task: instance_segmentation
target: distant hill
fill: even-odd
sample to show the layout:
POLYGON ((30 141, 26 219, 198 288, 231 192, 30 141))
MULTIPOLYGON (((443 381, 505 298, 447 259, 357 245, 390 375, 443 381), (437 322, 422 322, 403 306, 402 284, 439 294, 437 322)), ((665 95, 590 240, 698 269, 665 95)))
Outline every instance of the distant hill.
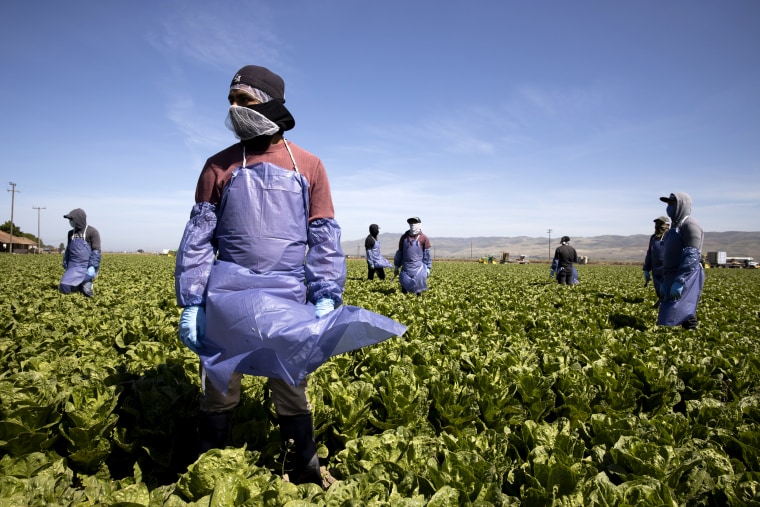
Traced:
MULTIPOLYGON (((447 259, 478 259, 484 256, 493 255, 500 259, 502 252, 509 252, 511 258, 525 254, 530 260, 548 261, 559 244, 559 238, 552 238, 550 247, 548 237, 520 237, 477 237, 467 238, 431 237, 434 258, 447 259)), ((588 257, 590 262, 600 261, 623 262, 643 262, 650 235, 641 234, 626 236, 608 235, 589 237, 573 237, 571 243, 576 249, 579 255, 588 257)), ((726 251, 728 256, 751 256, 760 261, 760 232, 750 232, 730 231, 728 232, 706 232, 702 252, 715 251, 726 251)), ((383 255, 391 259, 397 248, 401 233, 381 233, 378 239, 381 243, 383 255)), ((356 240, 342 241, 343 252, 352 257, 364 257, 364 238, 356 240)))

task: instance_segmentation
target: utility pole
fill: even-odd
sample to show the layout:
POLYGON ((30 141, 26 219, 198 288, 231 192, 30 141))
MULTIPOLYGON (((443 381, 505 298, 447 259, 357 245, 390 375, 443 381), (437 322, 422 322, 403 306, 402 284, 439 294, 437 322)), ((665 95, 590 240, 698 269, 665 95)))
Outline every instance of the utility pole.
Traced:
POLYGON ((9 247, 10 249, 9 251, 12 255, 13 251, 13 238, 14 216, 15 192, 21 192, 15 189, 17 183, 11 182, 8 183, 13 188, 6 190, 12 193, 12 207, 11 211, 10 232, 10 243, 9 247))
POLYGON ((552 260, 551 241, 551 234, 552 230, 550 227, 547 232, 548 232, 549 238, 549 258, 550 262, 552 260))
POLYGON ((38 218, 37 243, 37 252, 39 255, 41 247, 40 244, 41 243, 40 236, 40 210, 45 209, 47 208, 43 207, 37 207, 33 206, 32 208, 37 210, 38 218))

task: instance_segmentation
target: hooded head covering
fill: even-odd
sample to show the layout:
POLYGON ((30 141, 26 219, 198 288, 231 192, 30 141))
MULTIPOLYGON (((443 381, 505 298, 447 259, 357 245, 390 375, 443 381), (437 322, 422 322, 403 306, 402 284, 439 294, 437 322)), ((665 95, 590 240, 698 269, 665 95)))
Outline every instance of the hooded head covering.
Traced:
POLYGON ((86 215, 85 210, 78 208, 74 209, 67 214, 63 215, 63 218, 70 220, 74 223, 74 230, 81 230, 85 228, 87 224, 86 215))
POLYGON ((371 224, 369 227, 369 234, 375 238, 377 238, 379 231, 380 227, 376 224, 371 224))
POLYGON ((686 218, 691 214, 692 200, 689 194, 681 192, 675 192, 666 197, 660 197, 660 201, 661 201, 674 206, 674 210, 672 214, 668 213, 672 221, 672 227, 679 227, 686 218))

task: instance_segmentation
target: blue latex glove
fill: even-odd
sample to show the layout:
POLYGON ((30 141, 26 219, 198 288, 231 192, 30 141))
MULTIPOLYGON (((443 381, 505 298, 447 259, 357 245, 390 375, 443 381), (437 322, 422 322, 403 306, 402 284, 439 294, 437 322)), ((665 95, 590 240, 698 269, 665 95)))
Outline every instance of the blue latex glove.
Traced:
POLYGON ((202 346, 202 340, 205 334, 205 327, 206 323, 205 308, 202 306, 188 306, 183 309, 180 319, 179 326, 179 337, 183 344, 184 344, 194 352, 198 353, 202 346))
POLYGON ((651 275, 649 271, 644 271, 644 277, 646 282, 649 282, 651 279, 651 275))
POLYGON ((678 282, 674 282, 671 286, 670 291, 670 299, 672 300, 676 300, 680 299, 683 291, 683 284, 682 284, 678 282))
POLYGON ((87 275, 91 278, 95 278, 96 274, 95 268, 93 266, 89 266, 87 269, 87 275))
POLYGON ((552 269, 550 269, 550 278, 553 278, 555 275, 555 271, 552 269))
POLYGON ((322 298, 316 302, 315 307, 315 317, 319 318, 329 313, 334 310, 334 301, 329 298, 322 298))

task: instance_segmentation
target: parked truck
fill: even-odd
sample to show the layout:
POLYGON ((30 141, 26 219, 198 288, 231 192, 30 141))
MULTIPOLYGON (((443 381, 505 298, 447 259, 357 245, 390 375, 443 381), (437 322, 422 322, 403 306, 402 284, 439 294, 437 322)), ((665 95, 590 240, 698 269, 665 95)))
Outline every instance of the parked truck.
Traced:
POLYGON ((726 259, 726 266, 734 268, 757 268, 758 263, 754 261, 753 257, 731 257, 726 259))
POLYGON ((753 257, 728 257, 726 251, 715 251, 711 252, 707 252, 705 267, 718 267, 741 268, 758 268, 758 263, 754 261, 753 257))
POLYGON ((726 262, 727 256, 725 251, 713 251, 711 252, 707 252, 707 262, 709 265, 709 267, 726 267, 726 262))

